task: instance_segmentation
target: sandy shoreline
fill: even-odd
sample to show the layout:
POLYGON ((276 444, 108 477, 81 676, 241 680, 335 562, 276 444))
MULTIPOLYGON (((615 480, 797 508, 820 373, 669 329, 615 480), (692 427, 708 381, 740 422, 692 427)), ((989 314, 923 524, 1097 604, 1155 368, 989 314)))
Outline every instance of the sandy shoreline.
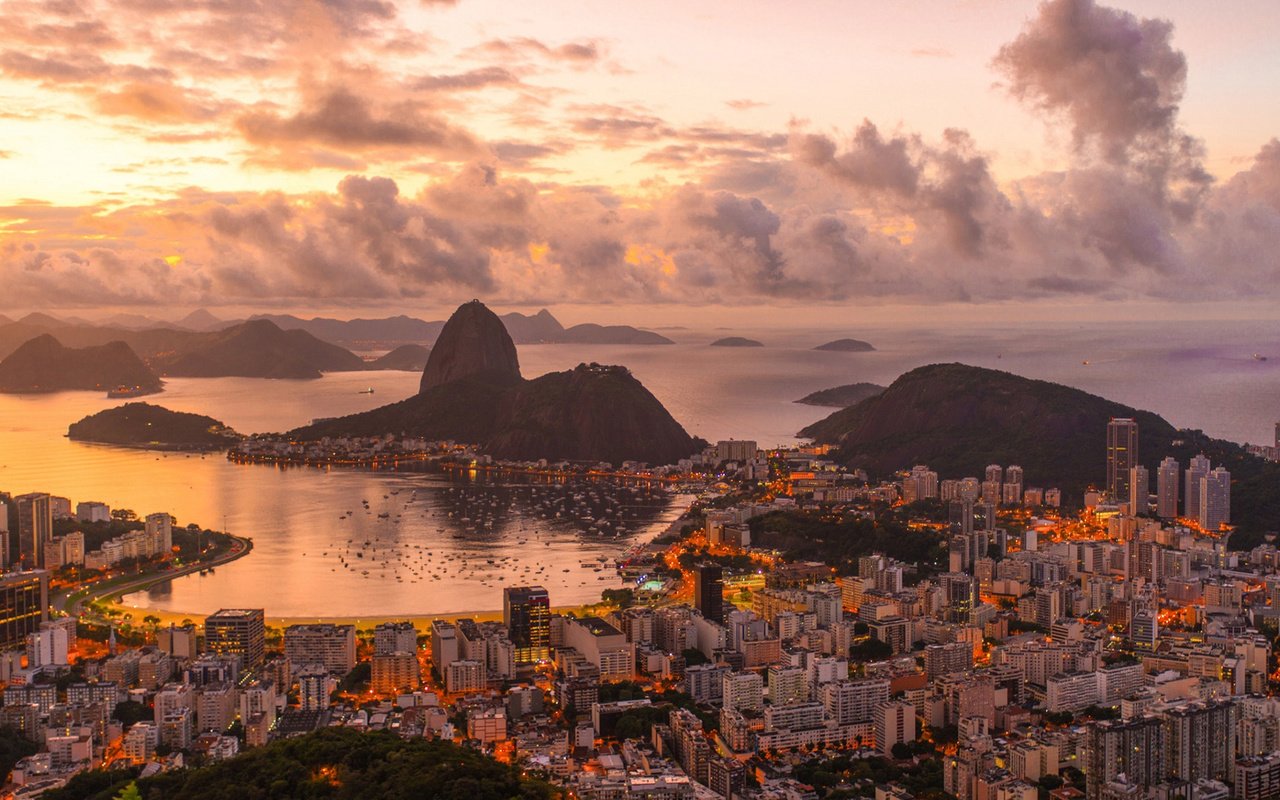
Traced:
MULTIPOLYGON (((384 622, 412 622, 419 631, 429 631, 432 621, 468 618, 479 622, 488 621, 502 621, 503 611, 499 610, 470 611, 424 615, 420 614, 375 616, 266 616, 267 627, 280 628, 300 624, 354 624, 359 629, 372 628, 384 622)), ((187 621, 202 624, 207 614, 200 613, 190 614, 174 611, 163 611, 108 602, 107 607, 132 616, 132 621, 136 624, 148 616, 158 618, 160 628, 171 624, 180 625, 187 621)), ((580 605, 576 606, 552 606, 552 613, 572 613, 579 616, 602 612, 610 607, 602 605, 580 605)))

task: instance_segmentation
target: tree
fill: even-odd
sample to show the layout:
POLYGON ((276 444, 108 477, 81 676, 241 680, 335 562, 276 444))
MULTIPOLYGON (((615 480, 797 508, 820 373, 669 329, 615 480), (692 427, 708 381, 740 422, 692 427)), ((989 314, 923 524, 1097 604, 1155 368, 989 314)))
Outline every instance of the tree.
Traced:
POLYGON ((112 713, 112 717, 118 720, 127 728, 138 722, 150 719, 152 715, 151 709, 140 703, 129 701, 123 701, 118 703, 112 713))
POLYGON ((634 602, 634 590, 630 588, 625 587, 618 589, 607 589, 601 592, 602 601, 615 606, 620 609, 625 609, 630 607, 634 602))
POLYGON ((913 755, 913 749, 910 744, 903 742, 897 742, 891 749, 892 754, 895 759, 902 760, 910 759, 913 755))
POLYGON ((115 798, 115 800, 142 800, 136 781, 129 783, 115 798))

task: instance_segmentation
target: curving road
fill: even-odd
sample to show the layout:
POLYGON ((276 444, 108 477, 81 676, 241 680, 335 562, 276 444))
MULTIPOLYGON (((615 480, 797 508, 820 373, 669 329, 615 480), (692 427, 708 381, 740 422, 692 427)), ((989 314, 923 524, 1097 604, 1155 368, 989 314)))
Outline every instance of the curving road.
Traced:
POLYGON ((84 604, 104 597, 122 595, 143 590, 154 584, 225 564, 247 555, 252 549, 252 539, 227 534, 234 540, 230 550, 213 559, 198 561, 176 569, 168 569, 129 576, 122 576, 85 587, 73 588, 55 595, 51 598, 50 605, 56 611, 72 616, 78 616, 84 604))

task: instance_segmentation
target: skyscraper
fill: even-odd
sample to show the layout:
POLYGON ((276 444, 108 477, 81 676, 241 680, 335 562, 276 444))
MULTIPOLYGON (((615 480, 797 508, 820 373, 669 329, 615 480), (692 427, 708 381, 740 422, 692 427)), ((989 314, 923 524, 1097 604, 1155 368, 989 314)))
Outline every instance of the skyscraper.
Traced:
POLYGON ((41 622, 47 620, 48 596, 48 573, 41 571, 11 573, 0 577, 0 648, 7 649, 24 644, 28 635, 39 631, 41 622))
POLYGON ((1148 470, 1144 466, 1135 465, 1130 471, 1128 504, 1129 502, 1129 513, 1133 515, 1145 513, 1149 510, 1150 482, 1148 470))
POLYGON ((1161 461, 1157 471, 1157 515, 1162 518, 1168 519, 1177 518, 1178 509, 1180 476, 1180 465, 1174 457, 1167 457, 1161 461))
POLYGON ((238 655, 242 657, 242 668, 246 670, 259 666, 263 662, 265 654, 265 617, 263 609, 222 609, 206 618, 205 624, 206 651, 220 655, 238 655))
POLYGON ((43 566, 45 543, 52 538, 52 512, 49 494, 33 493, 19 496, 15 498, 18 514, 18 526, 20 557, 26 567, 38 568, 43 566))
POLYGON ((695 606, 704 617, 717 622, 723 622, 724 617, 723 608, 723 585, 722 570, 720 566, 715 564, 701 564, 696 567, 695 590, 695 606))
POLYGON ((524 665, 536 663, 550 658, 550 614, 549 595, 546 589, 540 586, 520 586, 504 588, 504 623, 508 630, 508 636, 515 648, 514 662, 524 665))
MULTIPOLYGON (((4 500, 0 498, 0 568, 7 568, 9 565, 10 553, 10 546, 9 523, 8 515, 9 511, 8 506, 4 500)), ((7 495, 0 495, 0 497, 7 497, 7 495)))
POLYGON ((1199 520, 1201 512, 1201 480, 1209 473, 1211 466, 1210 460, 1201 453, 1190 460, 1189 466, 1185 473, 1184 516, 1189 519, 1199 520))
POLYGON ((1218 531, 1221 526, 1230 522, 1231 474, 1224 467, 1218 467, 1200 479, 1200 507, 1199 524, 1205 531, 1218 531))
POLYGON ((1138 423, 1130 418, 1111 418, 1107 428, 1107 487, 1111 499, 1116 502, 1124 502, 1130 498, 1130 472, 1133 467, 1138 465, 1138 423))

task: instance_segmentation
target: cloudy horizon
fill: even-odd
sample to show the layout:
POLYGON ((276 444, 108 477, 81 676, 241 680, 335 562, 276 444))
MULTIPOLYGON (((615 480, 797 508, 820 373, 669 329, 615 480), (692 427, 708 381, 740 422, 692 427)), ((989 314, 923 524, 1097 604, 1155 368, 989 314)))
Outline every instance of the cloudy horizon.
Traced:
POLYGON ((1194 5, 1089 2, 919 4, 913 9, 817 1, 790 15, 769 3, 659 5, 605 14, 599 6, 558 0, 542 9, 555 19, 515 19, 483 0, 451 2, 178 0, 6 3, 0 40, 0 171, 6 175, 0 200, 0 310, 177 307, 377 310, 439 308, 477 296, 498 307, 862 305, 950 307, 1016 301, 1077 308, 1101 301, 1156 307, 1186 300, 1259 303, 1280 298, 1280 123, 1272 106, 1280 64, 1265 41, 1280 12, 1246 3, 1229 14, 1194 5))

